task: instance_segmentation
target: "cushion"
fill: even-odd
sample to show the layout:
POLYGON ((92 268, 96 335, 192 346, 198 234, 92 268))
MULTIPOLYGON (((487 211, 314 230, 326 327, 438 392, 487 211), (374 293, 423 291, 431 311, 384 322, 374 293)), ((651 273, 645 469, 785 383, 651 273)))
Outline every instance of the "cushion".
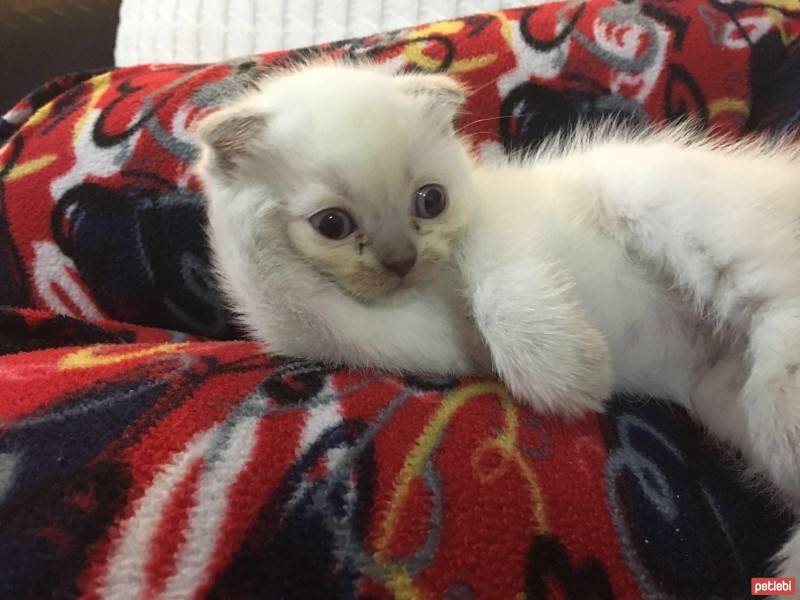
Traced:
POLYGON ((741 484, 738 463, 678 410, 655 399, 614 397, 607 414, 568 421, 544 417, 516 404, 497 381, 353 371, 268 354, 233 327, 209 271, 204 235, 204 198, 190 167, 197 151, 189 132, 196 120, 230 98, 263 70, 317 54, 370 58, 403 69, 450 72, 475 89, 459 124, 486 156, 535 148, 550 133, 611 114, 656 123, 694 116, 702 126, 733 134, 787 129, 796 119, 800 14, 778 5, 691 0, 634 3, 586 0, 495 12, 306 49, 255 56, 213 65, 149 65, 63 77, 34 92, 0 121, 0 410, 0 597, 435 598, 749 598, 749 578, 771 575, 769 560, 786 536, 791 521, 772 505, 770 495, 741 484))
POLYGON ((299 2, 291 0, 237 0, 230 2, 199 0, 122 0, 119 10, 119 24, 114 52, 116 66, 128 66, 149 62, 204 62, 227 59, 248 53, 273 51, 362 36, 432 21, 448 19, 484 11, 528 5, 524 0, 330 0, 323 2, 299 2))

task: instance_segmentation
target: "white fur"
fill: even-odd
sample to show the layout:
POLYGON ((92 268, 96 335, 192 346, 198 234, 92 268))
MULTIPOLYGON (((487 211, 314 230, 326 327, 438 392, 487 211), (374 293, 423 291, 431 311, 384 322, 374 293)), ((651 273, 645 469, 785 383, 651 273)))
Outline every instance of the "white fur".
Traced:
MULTIPOLYGON (((800 162, 793 148, 756 142, 724 143, 702 139, 685 127, 659 133, 627 133, 610 125, 592 133, 585 127, 567 142, 555 141, 535 155, 492 165, 474 163, 449 125, 456 84, 441 77, 403 79, 366 67, 326 66, 304 68, 268 81, 256 93, 209 118, 199 129, 205 155, 199 169, 209 197, 210 237, 218 268, 232 302, 246 324, 272 351, 356 366, 453 374, 495 371, 519 399, 549 413, 569 415, 602 408, 611 388, 668 398, 686 407, 717 437, 740 448, 756 472, 765 474, 791 508, 800 511, 800 206, 800 162), (408 280, 393 279, 351 243, 328 244, 307 223, 308 216, 324 206, 346 206, 359 215, 367 238, 402 235, 420 248, 420 262, 408 280), (214 132, 229 119, 244 112, 264 114, 265 124, 226 170, 215 161, 214 132), (407 211, 414 188, 433 180, 448 187, 451 205, 439 219, 420 224, 407 211)), ((786 545, 782 558, 786 575, 800 576, 800 532, 786 545)))

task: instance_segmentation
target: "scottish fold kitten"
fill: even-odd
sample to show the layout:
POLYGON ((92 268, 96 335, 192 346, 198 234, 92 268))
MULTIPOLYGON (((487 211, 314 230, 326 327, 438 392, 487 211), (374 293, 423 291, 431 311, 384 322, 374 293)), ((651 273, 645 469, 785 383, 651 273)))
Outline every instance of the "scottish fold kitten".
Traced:
MULTIPOLYGON (((213 256, 231 303, 253 334, 273 352, 362 367, 448 374, 497 374, 520 401, 551 414, 571 415, 601 410, 612 389, 668 398, 690 410, 713 434, 743 451, 754 471, 766 475, 789 506, 800 512, 800 163, 795 148, 754 142, 724 143, 703 139, 684 129, 631 134, 609 126, 551 143, 534 155, 498 164, 477 163, 452 125, 466 94, 456 81, 441 75, 390 75, 374 67, 325 64, 300 68, 263 81, 257 89, 203 120, 196 132, 203 152, 197 169, 208 196, 209 233, 213 256)), ((794 535, 781 554, 781 573, 800 577, 800 534, 794 535)))

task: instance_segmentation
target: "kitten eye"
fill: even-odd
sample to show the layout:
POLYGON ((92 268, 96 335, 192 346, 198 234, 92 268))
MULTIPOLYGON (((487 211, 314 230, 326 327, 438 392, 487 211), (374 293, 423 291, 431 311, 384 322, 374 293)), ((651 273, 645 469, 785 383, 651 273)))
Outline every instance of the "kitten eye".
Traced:
POLYGON ((309 218, 310 223, 320 234, 329 239, 334 240, 342 240, 349 236, 356 229, 352 217, 345 210, 336 208, 322 210, 316 213, 309 218))
POLYGON ((438 184, 429 184, 420 188, 415 192, 414 203, 415 216, 426 219, 431 219, 440 215, 445 209, 448 203, 448 199, 446 191, 444 187, 438 184))

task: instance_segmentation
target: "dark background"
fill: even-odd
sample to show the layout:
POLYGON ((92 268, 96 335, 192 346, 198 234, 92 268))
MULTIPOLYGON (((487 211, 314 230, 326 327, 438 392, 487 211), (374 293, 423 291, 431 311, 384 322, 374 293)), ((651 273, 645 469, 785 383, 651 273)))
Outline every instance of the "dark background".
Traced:
POLYGON ((114 60, 113 53, 121 0, 0 0, 0 115, 12 107, 17 101, 49 79, 70 72, 113 66, 114 60))

